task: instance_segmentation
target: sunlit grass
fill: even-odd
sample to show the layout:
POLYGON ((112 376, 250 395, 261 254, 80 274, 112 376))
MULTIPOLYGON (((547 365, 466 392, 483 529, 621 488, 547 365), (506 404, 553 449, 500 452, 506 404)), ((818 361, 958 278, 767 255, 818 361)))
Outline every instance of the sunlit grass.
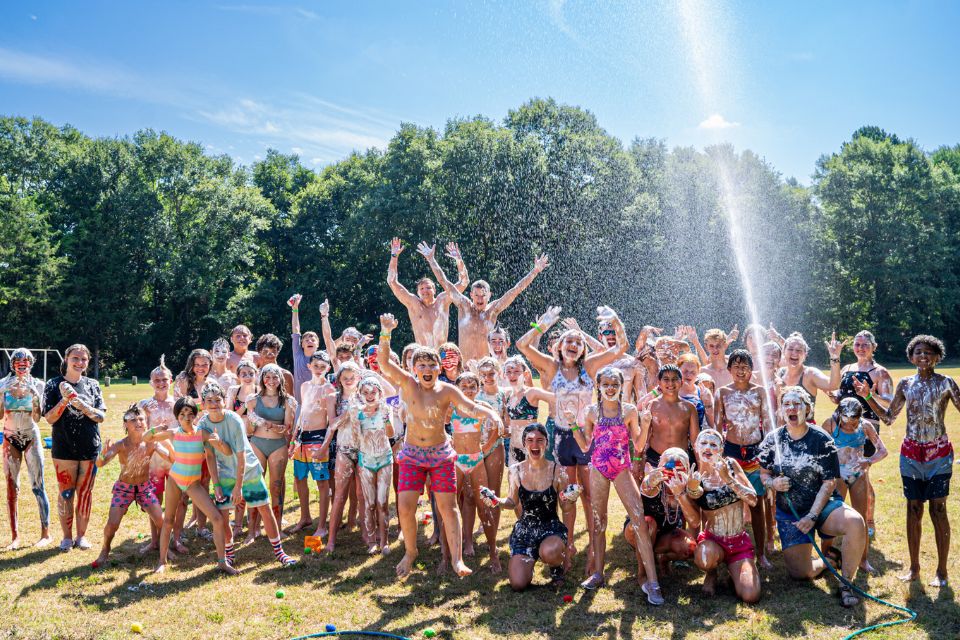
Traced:
MULTIPOLYGON (((328 622, 340 629, 376 629, 419 638, 428 626, 446 638, 776 638, 781 637, 838 638, 858 627, 895 617, 888 609, 872 603, 850 611, 840 608, 833 579, 801 585, 786 578, 779 552, 772 558, 777 569, 763 577, 764 599, 754 607, 740 605, 727 591, 707 600, 700 595, 701 572, 684 568, 662 579, 667 605, 657 609, 648 606, 636 583, 634 560, 619 535, 624 513, 615 497, 611 497, 607 587, 592 594, 572 587, 583 575, 583 559, 578 557, 567 592, 575 595, 573 604, 563 604, 561 595, 543 587, 514 595, 503 576, 495 578, 487 572, 486 545, 477 541, 477 557, 468 561, 477 573, 466 579, 434 577, 439 550, 421 547, 420 570, 402 585, 395 582, 393 566, 400 558, 399 544, 387 558, 368 558, 355 530, 340 537, 336 558, 306 556, 298 568, 279 569, 264 538, 238 553, 241 576, 227 579, 216 572, 212 544, 191 539, 191 554, 173 563, 167 575, 152 577, 156 554, 140 555, 138 534, 150 535, 145 514, 132 507, 116 536, 110 566, 97 572, 91 569, 109 506, 110 488, 120 469, 114 461, 97 478, 92 525, 88 535, 96 547, 88 552, 26 549, 0 554, 0 602, 6 613, 0 619, 0 629, 13 638, 128 638, 133 621, 143 624, 143 637, 212 638, 287 638, 322 631, 328 622), (277 589, 284 589, 284 599, 276 598, 277 589)), ((891 638, 956 638, 960 632, 960 610, 952 590, 924 586, 936 565, 930 520, 925 520, 922 550, 923 582, 908 587, 895 578, 907 560, 904 532, 904 508, 897 461, 904 419, 882 432, 892 456, 872 469, 877 491, 877 536, 870 560, 883 574, 857 580, 875 595, 914 607, 921 613, 918 622, 872 636, 891 638)), ((104 390, 111 411, 103 430, 107 437, 121 438, 120 411, 132 401, 150 395, 149 386, 114 385, 104 390)), ((26 486, 20 496, 21 527, 26 544, 39 537, 35 501, 26 486)), ((47 450, 46 489, 54 502, 52 530, 59 541, 55 509, 56 483, 47 450)), ((957 500, 951 500, 953 566, 960 555, 957 500)), ((513 523, 513 514, 504 514, 498 538, 505 567, 508 555, 506 541, 513 523)), ((953 440, 960 441, 960 417, 951 407, 947 420, 953 440)), ((292 487, 288 489, 286 520, 293 522, 298 511, 292 487)), ((287 550, 301 558, 302 535, 286 541, 287 550)), ((825 400, 817 407, 820 421, 832 410, 825 400)), ((578 520, 577 547, 587 542, 578 520)), ((6 524, 0 533, 5 543, 10 531, 6 524)))

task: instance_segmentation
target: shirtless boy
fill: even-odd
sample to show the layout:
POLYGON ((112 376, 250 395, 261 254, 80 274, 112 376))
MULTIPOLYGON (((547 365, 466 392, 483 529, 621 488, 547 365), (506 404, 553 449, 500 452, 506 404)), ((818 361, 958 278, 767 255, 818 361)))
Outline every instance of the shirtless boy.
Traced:
MULTIPOLYGON (((451 295, 445 291, 437 295, 435 282, 425 277, 416 282, 416 296, 399 283, 398 268, 398 258, 404 247, 400 239, 395 237, 391 242, 391 257, 387 274, 387 283, 399 301, 407 308, 416 342, 421 345, 436 348, 447 340, 449 325, 449 308, 453 301, 451 295)), ((452 242, 447 245, 447 256, 457 261, 458 281, 454 286, 460 294, 465 290, 469 281, 468 273, 457 244, 452 242)))
POLYGON ((533 269, 501 297, 492 301, 490 285, 484 280, 475 281, 470 290, 469 298, 458 291, 454 285, 446 278, 435 257, 435 247, 422 242, 418 246, 418 251, 426 257, 435 276, 458 309, 459 346, 461 350, 463 361, 478 360, 488 354, 487 337, 496 325, 498 318, 550 263, 545 254, 537 258, 533 269))
POLYGON ((701 369, 701 373, 706 373, 713 378, 716 388, 724 387, 732 383, 733 379, 727 368, 727 360, 726 349, 731 341, 722 329, 710 329, 704 335, 704 349, 708 359, 701 369))
POLYGON ((235 327, 231 332, 230 340, 233 346, 233 350, 229 355, 227 362, 227 367, 232 373, 236 374, 237 367, 242 359, 246 358, 252 362, 257 366, 261 366, 259 354, 255 351, 248 350, 252 340, 252 332, 246 325, 240 324, 235 327))
MULTIPOLYGON (((660 457, 667 448, 676 447, 689 452, 699 433, 699 419, 695 406, 690 402, 681 399, 679 395, 682 379, 681 371, 674 365, 664 365, 658 372, 659 390, 653 392, 657 395, 650 403, 649 408, 652 418, 646 452, 646 461, 652 469, 660 466, 660 457)), ((644 476, 643 470, 634 468, 634 474, 638 477, 638 481, 642 481, 644 476)))
MULTIPOLYGON (((730 354, 727 367, 733 379, 732 383, 717 390, 716 421, 719 431, 725 435, 724 456, 736 460, 750 481, 759 498, 764 496, 765 490, 760 478, 759 449, 766 433, 776 427, 767 422, 767 392, 763 387, 752 382, 754 360, 748 350, 738 349, 730 354)), ((763 569, 773 568, 764 552, 766 539, 766 500, 760 499, 751 509, 751 525, 754 535, 754 545, 758 555, 758 566, 763 569)))
MULTIPOLYGON (((416 531, 416 506, 429 474, 431 489, 444 524, 444 531, 450 551, 453 570, 462 577, 473 572, 463 563, 460 515, 456 505, 455 454, 444 429, 444 419, 452 406, 468 417, 489 419, 499 431, 503 429, 500 417, 491 408, 469 401, 456 386, 439 382, 440 358, 434 349, 420 347, 412 354, 413 374, 405 372, 388 357, 380 362, 383 374, 399 388, 406 406, 406 431, 404 445, 397 458, 399 465, 398 502, 399 517, 405 548, 405 554, 395 570, 401 579, 409 574, 418 555, 416 531)), ((398 324, 392 314, 381 315, 380 352, 389 353, 391 332, 398 324)))

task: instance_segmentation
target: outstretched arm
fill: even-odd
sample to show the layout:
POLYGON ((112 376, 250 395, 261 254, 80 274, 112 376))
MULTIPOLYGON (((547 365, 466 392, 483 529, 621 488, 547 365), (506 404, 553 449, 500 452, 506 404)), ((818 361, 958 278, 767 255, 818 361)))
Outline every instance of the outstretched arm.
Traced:
POLYGON ((467 269, 461 253, 457 243, 453 242, 449 242, 446 246, 446 255, 455 261, 458 274, 458 280, 454 286, 458 292, 464 292, 469 284, 469 277, 467 269))
POLYGON ((299 306, 302 299, 302 295, 298 293, 292 296, 288 301, 288 304, 291 308, 291 334, 299 335, 300 333, 299 306))
POLYGON ((530 330, 518 339, 516 343, 517 348, 541 374, 551 376, 555 374, 556 362, 553 357, 540 351, 538 347, 540 339, 545 332, 558 320, 561 307, 550 307, 539 317, 530 330))
POLYGON ((391 242, 391 255, 388 267, 387 276, 387 283, 393 293, 403 305, 409 307, 417 302, 418 298, 407 289, 403 285, 399 283, 398 268, 398 257, 404 249, 402 242, 399 238, 394 237, 391 242))
POLYGON ((418 244, 418 251, 427 260, 433 274, 443 289, 451 298, 454 304, 458 306, 469 301, 446 276, 436 259, 436 247, 428 245, 424 242, 418 244))
POLYGON ((853 382, 854 389, 858 396, 864 398, 872 410, 888 425, 893 423, 905 404, 904 383, 905 379, 901 379, 896 388, 893 399, 888 408, 884 408, 872 394, 872 385, 866 381, 862 382, 854 377, 853 382))
POLYGON ((549 264, 547 256, 545 254, 538 257, 532 270, 520 280, 517 284, 498 299, 491 302, 490 309, 493 314, 500 314, 527 288, 531 285, 533 281, 549 264))
POLYGON ((328 298, 320 306, 321 321, 322 327, 322 335, 324 342, 325 348, 332 362, 336 363, 336 345, 333 337, 332 330, 329 319, 329 314, 330 308, 328 298))
POLYGON ((395 384, 402 389, 407 384, 413 381, 412 376, 392 361, 388 354, 390 353, 390 341, 392 332, 398 325, 398 323, 392 314, 384 314, 380 316, 381 328, 378 350, 378 354, 387 354, 387 357, 377 360, 384 377, 395 384))

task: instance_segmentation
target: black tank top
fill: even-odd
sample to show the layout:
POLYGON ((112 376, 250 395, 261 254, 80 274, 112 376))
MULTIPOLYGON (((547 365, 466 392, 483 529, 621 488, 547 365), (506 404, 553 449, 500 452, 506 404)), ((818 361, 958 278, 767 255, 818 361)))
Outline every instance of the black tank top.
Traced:
MULTIPOLYGON (((799 380, 797 385, 803 388, 808 394, 812 402, 813 407, 815 408, 817 395, 817 389, 815 386, 813 390, 806 387, 803 383, 806 372, 806 366, 804 366, 799 380)), ((778 370, 778 376, 785 380, 787 370, 785 367, 778 370)))
POLYGON ((849 397, 855 397, 860 403, 863 408, 863 417, 873 421, 879 421, 877 414, 869 407, 869 403, 863 398, 856 394, 853 385, 855 379, 861 382, 869 382, 873 386, 874 382, 869 373, 877 368, 875 367, 867 371, 861 371, 851 370, 842 374, 839 390, 839 401, 849 397))
POLYGON ((704 493, 696 499, 696 503, 702 509, 712 511, 734 503, 740 500, 730 487, 725 484, 715 489, 708 489, 704 488, 704 493))
POLYGON ((521 482, 518 488, 518 494, 523 512, 521 519, 525 520, 529 519, 538 522, 559 521, 558 510, 558 494, 553 484, 553 480, 556 468, 556 463, 554 463, 550 486, 546 489, 541 491, 532 491, 525 488, 521 482))

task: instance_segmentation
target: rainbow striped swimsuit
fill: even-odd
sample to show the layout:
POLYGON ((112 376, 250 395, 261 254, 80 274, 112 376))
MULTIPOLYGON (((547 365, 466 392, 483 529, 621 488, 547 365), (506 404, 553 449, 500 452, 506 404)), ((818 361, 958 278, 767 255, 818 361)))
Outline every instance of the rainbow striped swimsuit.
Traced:
POLYGON ((202 433, 198 430, 191 434, 186 433, 181 427, 172 437, 174 463, 168 475, 176 483, 180 490, 185 492, 190 485, 200 480, 204 458, 204 445, 202 439, 202 433))

